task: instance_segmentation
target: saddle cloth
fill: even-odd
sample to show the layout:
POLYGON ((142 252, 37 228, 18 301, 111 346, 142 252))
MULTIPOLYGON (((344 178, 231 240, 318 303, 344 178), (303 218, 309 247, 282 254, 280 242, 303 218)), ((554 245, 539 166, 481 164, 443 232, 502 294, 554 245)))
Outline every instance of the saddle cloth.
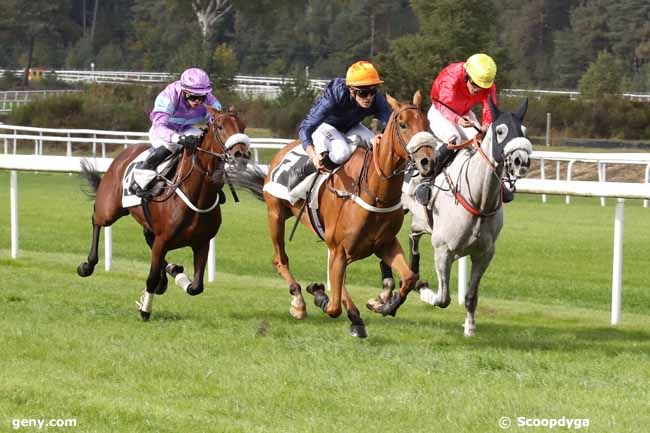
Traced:
POLYGON ((272 172, 269 181, 264 185, 263 190, 276 197, 288 201, 293 205, 298 201, 306 199, 312 184, 314 185, 310 199, 309 206, 314 209, 318 209, 318 194, 315 193, 329 177, 332 173, 311 173, 294 185, 295 181, 295 172, 301 171, 310 160, 308 155, 302 146, 298 145, 286 154, 281 163, 277 165, 272 172), (316 175, 319 178, 314 182, 316 175))
MULTIPOLYGON (((154 149, 150 146, 141 153, 132 161, 128 165, 123 176, 122 183, 122 207, 125 208, 141 205, 142 201, 142 198, 138 196, 131 191, 131 186, 133 183, 133 170, 137 163, 144 161, 149 156, 154 149)), ((156 173, 160 174, 176 159, 173 157, 168 158, 156 167, 156 173)), ((152 184, 157 181, 153 180, 152 184)))

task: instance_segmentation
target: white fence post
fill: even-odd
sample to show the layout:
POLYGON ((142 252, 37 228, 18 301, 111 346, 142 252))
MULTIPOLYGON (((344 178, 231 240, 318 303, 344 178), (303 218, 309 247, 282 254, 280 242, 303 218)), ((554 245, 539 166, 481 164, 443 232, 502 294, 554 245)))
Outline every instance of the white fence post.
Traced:
POLYGON ((104 228, 104 238, 105 255, 104 253, 105 258, 104 262, 105 266, 105 271, 107 272, 111 270, 112 266, 112 228, 113 227, 109 226, 104 228))
POLYGON ((210 239, 207 265, 208 267, 208 282, 215 282, 216 258, 216 253, 215 238, 210 239))
POLYGON ((13 259, 17 258, 19 246, 18 229, 18 194, 17 175, 17 171, 12 170, 10 174, 10 190, 11 234, 11 256, 13 259))
POLYGON ((623 256, 623 234, 624 212, 624 198, 616 198, 614 233, 613 258, 612 285, 611 325, 615 325, 620 324, 622 295, 622 278, 623 256))

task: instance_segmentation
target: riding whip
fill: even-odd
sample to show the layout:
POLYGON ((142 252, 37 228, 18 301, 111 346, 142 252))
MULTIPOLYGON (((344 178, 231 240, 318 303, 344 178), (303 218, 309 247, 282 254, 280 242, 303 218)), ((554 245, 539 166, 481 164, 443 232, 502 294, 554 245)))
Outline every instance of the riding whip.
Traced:
POLYGON ((224 172, 228 186, 229 186, 231 193, 235 202, 239 202, 238 196, 234 187, 228 176, 227 172, 224 172))
MULTIPOLYGON (((465 120, 469 120, 464 116, 460 114, 455 110, 451 107, 445 103, 434 97, 430 98, 436 102, 440 104, 451 111, 455 114, 465 119, 465 120)), ((472 126, 478 133, 484 132, 472 122, 472 126)))
POLYGON ((293 237, 295 233, 301 218, 304 212, 308 202, 310 199, 312 191, 319 176, 318 170, 317 171, 311 184, 306 197, 300 210, 293 227, 289 237, 289 241, 291 242, 293 237))

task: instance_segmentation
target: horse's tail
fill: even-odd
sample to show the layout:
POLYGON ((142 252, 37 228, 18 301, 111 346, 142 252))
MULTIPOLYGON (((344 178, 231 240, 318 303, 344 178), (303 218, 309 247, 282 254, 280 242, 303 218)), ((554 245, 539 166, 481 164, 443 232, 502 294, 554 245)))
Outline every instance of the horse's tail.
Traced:
POLYGON ((263 201, 264 199, 263 190, 264 182, 266 175, 260 166, 255 164, 248 164, 245 169, 234 167, 227 171, 228 181, 236 188, 246 190, 250 192, 258 199, 263 201))
POLYGON ((87 181, 91 189, 91 190, 82 187, 82 191, 87 195, 94 198, 100 182, 101 180, 101 176, 94 166, 90 161, 86 159, 82 159, 80 163, 81 169, 80 176, 87 181))

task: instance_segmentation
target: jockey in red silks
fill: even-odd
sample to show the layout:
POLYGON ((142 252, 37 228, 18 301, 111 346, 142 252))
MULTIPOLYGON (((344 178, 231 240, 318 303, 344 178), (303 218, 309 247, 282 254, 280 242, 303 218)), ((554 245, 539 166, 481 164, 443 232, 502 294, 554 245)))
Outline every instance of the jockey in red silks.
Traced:
MULTIPOLYGON (((453 63, 444 68, 434 80, 430 93, 432 104, 427 116, 430 122, 430 127, 435 136, 445 143, 458 144, 474 137, 479 132, 475 127, 480 125, 481 131, 486 131, 492 121, 491 113, 487 102, 490 95, 496 105, 496 87, 494 83, 497 67, 493 59, 485 54, 474 54, 464 62, 453 63), (482 121, 480 124, 472 111, 472 107, 482 103, 482 121)), ((437 150, 435 176, 440 173, 446 161, 454 152, 441 145, 437 150)))
POLYGON ((135 192, 139 195, 146 194, 146 187, 156 176, 155 168, 161 162, 172 154, 179 146, 195 143, 202 134, 201 130, 192 125, 209 121, 209 115, 205 105, 221 110, 221 104, 213 94, 210 80, 206 72, 198 68, 189 68, 182 73, 180 79, 168 85, 156 98, 150 117, 152 125, 149 131, 150 142, 154 149, 147 159, 134 169, 135 192))

